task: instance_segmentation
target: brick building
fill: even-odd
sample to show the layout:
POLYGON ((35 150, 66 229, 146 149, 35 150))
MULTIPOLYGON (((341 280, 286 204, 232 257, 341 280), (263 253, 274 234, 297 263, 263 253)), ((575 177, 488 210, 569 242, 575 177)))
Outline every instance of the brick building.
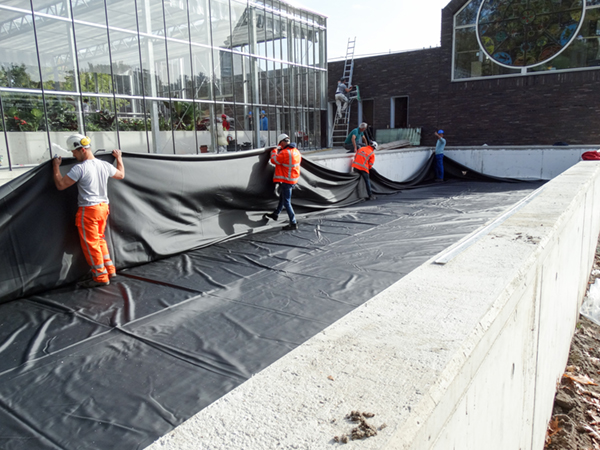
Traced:
MULTIPOLYGON (((449 145, 549 145, 559 142, 571 144, 598 144, 600 138, 600 0, 587 0, 575 5, 573 10, 552 13, 529 11, 512 11, 523 30, 523 14, 532 14, 534 24, 540 32, 531 43, 521 43, 519 49, 527 45, 533 49, 528 55, 516 51, 513 65, 503 63, 512 55, 494 50, 485 34, 486 30, 477 20, 480 5, 487 6, 487 0, 453 0, 442 10, 441 47, 437 48, 360 58, 356 58, 352 84, 360 86, 361 104, 354 102, 351 117, 351 128, 363 119, 376 129, 413 127, 422 129, 422 146, 435 144, 434 130, 444 128, 449 145), (566 30, 561 32, 556 25, 549 25, 555 17, 566 30), (537 55, 532 52, 536 43, 546 45, 537 55), (552 32, 563 39, 547 44, 552 32), (572 31, 574 35, 571 41, 565 40, 572 31), (555 56, 543 60, 553 52, 555 56)), ((330 102, 343 69, 344 61, 328 63, 330 102)), ((506 38, 507 34, 497 28, 494 35, 506 38)), ((536 2, 554 6, 554 0, 536 2)))

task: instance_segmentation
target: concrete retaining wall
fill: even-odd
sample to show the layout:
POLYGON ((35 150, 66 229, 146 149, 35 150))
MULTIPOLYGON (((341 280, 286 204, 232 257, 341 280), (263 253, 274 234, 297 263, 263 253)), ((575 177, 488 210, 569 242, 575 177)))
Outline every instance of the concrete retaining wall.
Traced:
MULTIPOLYGON (((522 179, 549 180, 581 161, 581 154, 586 151, 597 150, 597 146, 558 147, 530 146, 518 146, 504 147, 496 146, 474 147, 450 147, 446 148, 445 154, 460 163, 472 169, 489 175, 522 179)), ((432 153, 434 148, 420 147, 407 149, 377 151, 376 156, 375 169, 384 176, 394 181, 405 181, 411 178, 417 172, 432 153)), ((315 154, 310 156, 311 159, 329 168, 337 171, 346 172, 350 170, 352 154, 335 154, 323 155, 315 154)))
POLYGON ((363 441, 352 441, 343 448, 378 449, 541 450, 552 407, 555 385, 565 367, 571 339, 587 281, 600 228, 600 163, 582 162, 546 184, 534 198, 497 227, 443 265, 428 262, 258 374, 152 445, 149 449, 262 449, 285 448, 317 449, 330 447, 333 437, 348 433, 353 425, 343 419, 351 410, 370 411, 376 416, 368 421, 376 426, 385 425, 376 436, 363 441))

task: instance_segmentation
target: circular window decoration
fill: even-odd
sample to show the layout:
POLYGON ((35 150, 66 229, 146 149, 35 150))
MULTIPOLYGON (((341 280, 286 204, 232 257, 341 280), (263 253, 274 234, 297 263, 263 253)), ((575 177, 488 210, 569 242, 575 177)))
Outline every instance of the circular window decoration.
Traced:
POLYGON ((566 49, 576 36, 583 21, 585 10, 585 1, 578 0, 484 0, 480 7, 477 18, 477 39, 482 50, 499 65, 510 68, 520 68, 537 66, 553 58, 566 49))

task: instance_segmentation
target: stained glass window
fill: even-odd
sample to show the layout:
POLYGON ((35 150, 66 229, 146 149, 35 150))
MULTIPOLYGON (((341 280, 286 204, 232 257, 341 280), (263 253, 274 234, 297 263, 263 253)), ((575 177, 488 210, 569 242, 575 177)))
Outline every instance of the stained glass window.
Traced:
POLYGON ((525 1, 495 0, 484 0, 478 15, 477 30, 478 37, 481 47, 496 63, 508 67, 532 67, 543 63, 555 57, 567 47, 575 37, 583 18, 585 5, 582 0, 574 0, 567 2, 552 0, 529 0, 525 1))

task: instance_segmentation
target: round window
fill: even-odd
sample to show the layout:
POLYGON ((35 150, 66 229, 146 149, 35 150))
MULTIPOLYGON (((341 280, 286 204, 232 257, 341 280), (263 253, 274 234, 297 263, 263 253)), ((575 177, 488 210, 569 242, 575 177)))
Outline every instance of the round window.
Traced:
POLYGON ((576 36, 584 17, 586 3, 582 0, 484 0, 480 7, 477 18, 477 39, 482 50, 499 65, 510 68, 521 67, 531 67, 542 64, 553 58, 566 49, 576 36))

